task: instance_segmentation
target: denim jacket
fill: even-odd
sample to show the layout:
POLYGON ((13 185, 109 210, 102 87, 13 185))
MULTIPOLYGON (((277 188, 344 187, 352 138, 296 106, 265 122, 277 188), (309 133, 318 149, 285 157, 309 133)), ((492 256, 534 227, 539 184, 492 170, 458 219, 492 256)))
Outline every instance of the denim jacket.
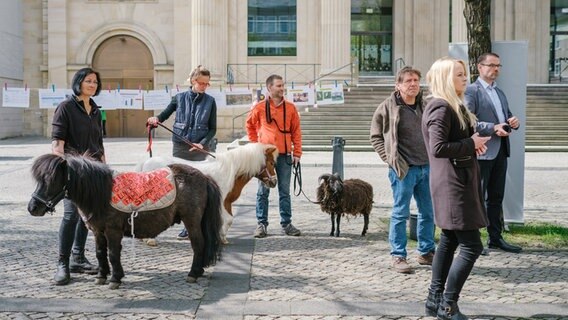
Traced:
MULTIPOLYGON (((177 94, 172 100, 165 110, 164 110, 157 116, 160 122, 165 121, 175 111, 176 115, 173 127, 173 131, 177 134, 186 138, 193 143, 199 143, 207 147, 214 136, 215 136, 217 123, 216 118, 216 106, 215 99, 210 95, 203 93, 198 93, 188 90, 188 91, 177 94)), ((181 139, 174 135, 172 138, 172 142, 184 143, 181 139)))

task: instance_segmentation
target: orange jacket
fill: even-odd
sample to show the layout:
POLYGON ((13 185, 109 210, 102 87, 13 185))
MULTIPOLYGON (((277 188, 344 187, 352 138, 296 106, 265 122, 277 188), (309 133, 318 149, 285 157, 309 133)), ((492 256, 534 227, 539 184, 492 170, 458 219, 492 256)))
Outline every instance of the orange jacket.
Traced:
POLYGON ((302 154, 301 140, 302 138, 299 114, 294 104, 290 101, 286 100, 278 106, 274 105, 274 101, 270 98, 270 115, 272 119, 271 123, 267 123, 266 110, 266 100, 261 100, 253 106, 246 120, 246 126, 248 137, 251 142, 260 142, 275 145, 278 149, 280 154, 291 153, 296 157, 300 158, 302 154), (284 103, 286 114, 286 122, 284 125, 284 103), (286 130, 286 133, 281 132, 286 130))

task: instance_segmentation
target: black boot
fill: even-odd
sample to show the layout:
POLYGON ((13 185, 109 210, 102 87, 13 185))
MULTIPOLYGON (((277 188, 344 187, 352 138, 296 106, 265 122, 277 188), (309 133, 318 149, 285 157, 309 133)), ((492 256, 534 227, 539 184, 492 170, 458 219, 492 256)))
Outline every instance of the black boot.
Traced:
POLYGON ((460 312, 457 302, 448 302, 444 299, 441 300, 437 313, 437 319, 446 320, 468 320, 469 318, 460 312))
POLYGON ((55 273, 54 278, 54 282, 55 280, 56 285, 67 285, 70 281, 69 259, 69 257, 67 256, 60 256, 57 267, 56 275, 55 273))
POLYGON ((87 259, 84 254, 84 252, 82 252, 78 254, 73 253, 72 256, 69 266, 70 272, 75 273, 97 274, 98 272, 98 267, 90 263, 87 259))
POLYGON ((429 292, 425 305, 425 311, 427 316, 437 317, 437 311, 442 298, 443 293, 441 292, 433 292, 429 290, 429 292))

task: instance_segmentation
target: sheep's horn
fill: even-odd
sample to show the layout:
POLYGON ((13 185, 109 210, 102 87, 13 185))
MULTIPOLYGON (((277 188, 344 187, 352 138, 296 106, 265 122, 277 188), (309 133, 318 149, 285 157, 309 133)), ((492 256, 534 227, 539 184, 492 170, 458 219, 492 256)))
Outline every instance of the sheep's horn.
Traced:
POLYGON ((322 174, 318 179, 318 184, 322 184, 321 183, 322 180, 326 180, 327 181, 331 176, 331 174, 322 174))
POLYGON ((338 172, 334 172, 336 173, 333 173, 333 175, 337 180, 342 181, 341 177, 338 172))

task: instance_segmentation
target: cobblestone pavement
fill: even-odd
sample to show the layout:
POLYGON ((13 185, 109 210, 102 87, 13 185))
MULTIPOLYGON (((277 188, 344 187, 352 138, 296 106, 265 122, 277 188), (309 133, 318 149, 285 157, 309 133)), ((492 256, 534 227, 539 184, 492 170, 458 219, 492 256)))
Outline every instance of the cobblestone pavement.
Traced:
MULTIPOLYGON (((423 305, 430 276, 430 268, 416 264, 413 243, 409 248, 409 261, 417 270, 411 275, 396 274, 389 269, 390 256, 384 219, 390 214, 391 197, 385 167, 369 154, 345 155, 345 176, 366 179, 375 187, 375 202, 368 236, 361 238, 362 218, 342 219, 342 237, 329 237, 330 218, 304 197, 293 197, 293 223, 303 232, 301 237, 287 237, 280 233, 276 192, 272 192, 267 238, 253 240, 252 235, 255 226, 254 209, 256 181, 249 183, 237 204, 235 223, 229 233, 230 245, 224 248, 222 260, 194 285, 184 282, 192 256, 189 242, 175 239, 180 226, 175 226, 160 235, 158 248, 148 247, 138 240, 124 239, 123 244, 123 264, 126 276, 120 290, 95 285, 93 276, 73 274, 71 285, 55 286, 52 281, 57 253, 57 234, 62 212, 61 203, 53 216, 33 217, 27 213, 26 205, 34 186, 29 175, 29 167, 33 157, 49 151, 49 140, 10 140, 0 142, 0 319, 245 319, 249 320, 280 319, 432 319, 423 316, 423 305)), ((568 248, 552 251, 529 249, 516 255, 493 250, 490 255, 479 259, 462 292, 460 308, 475 319, 568 319, 568 248)), ((566 217, 568 192, 564 186, 568 175, 568 154, 527 154, 525 176, 525 221, 549 221, 568 225, 566 217)), ((128 171, 140 159, 146 157, 144 140, 110 140, 106 144, 109 163, 118 170, 128 171)), ((303 177, 304 191, 309 198, 314 199, 317 177, 330 169, 331 154, 314 153, 304 155, 303 177)), ((155 141, 153 154, 170 154, 170 144, 166 141, 155 141)), ((89 235, 87 257, 94 262, 94 240, 89 235)))

